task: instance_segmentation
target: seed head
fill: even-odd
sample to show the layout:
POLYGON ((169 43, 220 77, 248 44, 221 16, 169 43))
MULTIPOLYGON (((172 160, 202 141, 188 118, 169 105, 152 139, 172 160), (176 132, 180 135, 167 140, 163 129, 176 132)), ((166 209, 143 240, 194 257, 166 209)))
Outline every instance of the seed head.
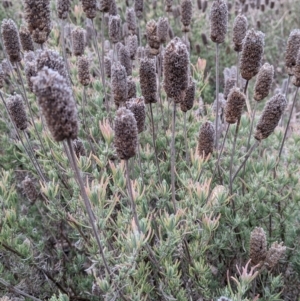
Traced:
POLYGON ((126 11, 126 20, 128 27, 129 32, 133 34, 136 34, 137 26, 136 21, 136 17, 135 12, 133 8, 127 8, 126 11))
POLYGON ((180 104, 181 109, 183 112, 187 112, 187 111, 192 109, 194 103, 195 95, 195 82, 193 81, 191 81, 186 91, 185 97, 181 103, 180 104))
MULTIPOLYGON (((86 17, 90 19, 94 19, 96 17, 97 11, 97 1, 95 0, 81 0, 84 13, 86 14, 86 17)), ((109 10, 109 7, 108 8, 109 10)))
POLYGON ((286 249, 286 247, 282 245, 284 244, 282 243, 274 242, 271 246, 267 253, 265 261, 265 265, 270 269, 274 268, 278 263, 280 259, 284 256, 286 249))
POLYGON ((256 139, 260 141, 267 138, 274 130, 278 124, 281 117, 286 107, 286 99, 284 95, 279 93, 274 96, 267 102, 260 118, 256 127, 256 131, 254 136, 255 138, 256 139))
POLYGON ((130 59, 133 60, 135 59, 136 54, 138 46, 138 42, 137 37, 136 35, 129 35, 127 41, 127 46, 129 50, 130 55, 130 59))
POLYGON ((245 97, 244 93, 241 92, 239 88, 235 87, 233 87, 230 92, 228 96, 227 101, 225 107, 225 118, 227 123, 232 124, 236 123, 241 117, 242 111, 246 101, 246 97, 245 97))
POLYGON ((85 30, 79 27, 78 27, 72 30, 72 50, 74 55, 76 56, 80 56, 84 54, 85 46, 85 30))
POLYGON ((157 23, 157 36, 158 40, 161 44, 165 43, 169 35, 169 26, 168 19, 163 17, 161 19, 160 17, 157 23))
POLYGON ((293 75, 293 69, 296 64, 297 55, 299 51, 300 47, 300 31, 299 29, 295 29, 291 31, 291 32, 288 39, 287 44, 285 56, 285 63, 289 75, 293 75))
POLYGON ((190 25, 192 17, 192 1, 190 0, 181 0, 181 21, 183 25, 182 30, 184 32, 189 32, 190 30, 190 25))
POLYGON ((0 89, 2 89, 4 85, 5 76, 2 66, 2 64, 0 64, 0 89))
POLYGON ((22 98, 20 95, 12 95, 14 96, 10 96, 7 100, 7 108, 10 115, 14 123, 18 129, 24 131, 27 127, 27 118, 22 98))
POLYGON ((218 96, 218 98, 216 97, 213 103, 213 104, 212 108, 214 113, 218 115, 221 115, 226 105, 226 101, 224 97, 224 94, 223 93, 219 93, 218 96), (218 107, 218 111, 217 112, 217 107, 218 107), (218 106, 217 105, 218 103, 218 106))
POLYGON ((125 67, 120 64, 119 62, 114 62, 111 69, 112 87, 112 91, 114 99, 114 101, 117 107, 119 107, 123 102, 124 104, 127 100, 128 94, 127 80, 127 76, 126 72, 125 67))
POLYGON ((85 56, 80 56, 78 59, 77 63, 78 71, 78 78, 80 83, 84 86, 86 86, 90 84, 90 72, 89 68, 90 66, 88 58, 85 56))
POLYGON ((226 35, 227 31, 228 13, 228 9, 226 4, 224 0, 215 0, 212 5, 210 13, 210 37, 213 42, 218 43, 223 43, 225 40, 226 35))
POLYGON ((157 35, 157 25, 155 21, 153 20, 151 20, 147 22, 146 27, 146 32, 148 44, 150 47, 150 53, 153 55, 157 55, 159 52, 160 43, 158 38, 157 35))
POLYGON ((78 134, 77 110, 71 89, 65 78, 57 72, 44 66, 43 70, 39 71, 37 76, 32 78, 34 92, 37 97, 38 103, 44 116, 47 125, 55 141, 59 142, 65 139, 76 139, 78 134))
POLYGON ((2 22, 1 31, 3 39, 5 51, 6 51, 9 57, 9 59, 12 63, 21 61, 21 47, 19 35, 17 27, 14 21, 10 19, 4 19, 2 22))
POLYGON ((258 74, 256 80, 254 88, 254 98, 256 101, 260 101, 267 97, 270 91, 271 86, 273 81, 274 74, 274 70, 273 66, 267 63, 265 63, 260 69, 258 74))
POLYGON ((293 83, 296 87, 300 87, 300 47, 299 49, 296 60, 295 66, 293 68, 294 77, 293 79, 293 83))
POLYGON ((130 110, 134 115, 135 119, 136 119, 138 132, 139 133, 143 132, 145 127, 145 120, 146 114, 145 109, 145 105, 143 97, 138 97, 140 98, 132 98, 128 101, 126 103, 126 108, 130 110))
POLYGON ((128 95, 127 99, 130 100, 132 98, 136 98, 136 84, 134 80, 133 80, 131 76, 130 76, 128 77, 127 78, 127 83, 128 91, 128 95))
POLYGON ((34 202, 36 201, 38 197, 38 193, 34 184, 31 178, 27 176, 26 176, 24 180, 23 179, 22 184, 24 192, 29 200, 32 202, 34 202))
POLYGON ((51 31, 52 27, 51 20, 50 0, 24 0, 24 5, 25 19, 27 23, 29 32, 30 31, 33 41, 38 44, 44 44, 47 40, 51 31))
POLYGON ((204 158, 205 159, 213 152, 213 148, 215 136, 215 130, 213 125, 211 122, 207 121, 201 126, 198 139, 198 152, 199 156, 204 158))
POLYGON ((122 107, 117 110, 114 124, 115 126, 114 131, 115 129, 115 134, 114 143, 118 157, 123 160, 127 160, 136 155, 137 146, 138 140, 138 135, 137 122, 132 112, 124 107, 122 107))
POLYGON ((110 57, 106 56, 104 59, 104 68, 106 76, 109 78, 111 77, 111 61, 110 57))
POLYGON ((251 262, 253 265, 257 265, 258 263, 263 262, 266 257, 267 251, 267 244, 265 231, 261 228, 260 227, 256 227, 251 233, 250 240, 250 256, 251 262))
POLYGON ((69 79, 67 71, 64 60, 63 59, 59 54, 58 52, 51 50, 45 50, 38 52, 38 53, 36 61, 37 63, 37 71, 41 71, 44 67, 47 67, 57 72, 66 79, 67 83, 69 83, 69 79))
POLYGON ((230 77, 226 79, 225 80, 224 94, 224 98, 226 101, 231 90, 235 85, 236 83, 236 79, 234 77, 230 77))
POLYGON ((264 48, 264 35, 262 32, 252 29, 247 32, 245 39, 243 41, 242 51, 241 55, 240 66, 241 75, 245 80, 249 80, 253 77, 258 73, 261 66, 264 48))
POLYGON ((100 0, 100 11, 103 12, 109 12, 111 3, 111 0, 100 0))
POLYGON ((116 16, 118 13, 118 8, 116 4, 115 0, 111 0, 110 8, 109 11, 109 15, 111 15, 116 16))
POLYGON ((109 36, 112 43, 118 43, 121 37, 121 20, 119 15, 115 16, 110 16, 109 19, 109 36))
POLYGON ((25 75, 27 83, 28 86, 30 91, 33 92, 33 84, 31 80, 31 77, 33 77, 37 75, 37 67, 36 60, 26 60, 25 58, 25 75))
POLYGON ((123 45, 122 45, 119 50, 119 60, 121 64, 125 67, 127 75, 128 76, 132 75, 132 66, 130 57, 130 53, 128 47, 123 45))
POLYGON ((58 18, 61 19, 67 19, 71 8, 71 0, 57 0, 57 8, 58 18))
POLYGON ((143 0, 135 0, 135 4, 134 2, 135 6, 134 7, 136 15, 139 19, 141 19, 143 15, 143 0))
POLYGON ((242 47, 243 39, 245 38, 247 30, 248 24, 247 18, 244 15, 240 14, 235 18, 233 26, 233 37, 234 49, 237 53, 238 52, 242 51, 242 47))
POLYGON ((34 51, 34 47, 32 38, 29 31, 25 26, 21 26, 19 33, 21 43, 23 51, 34 51))
POLYGON ((140 85, 142 94, 145 100, 145 104, 152 103, 156 103, 157 101, 157 88, 156 73, 155 62, 153 59, 145 58, 141 60, 140 65, 140 73, 139 71, 140 79, 140 85))
POLYGON ((201 36, 203 44, 206 46, 209 44, 208 39, 205 33, 202 33, 201 36))
POLYGON ((164 66, 164 88, 168 97, 173 98, 175 102, 180 102, 185 96, 185 92, 188 86, 189 80, 189 55, 186 46, 181 42, 179 38, 175 37, 174 39, 170 41, 165 50, 163 66, 164 66))
POLYGON ((82 156, 86 156, 86 150, 83 143, 80 139, 77 139, 73 140, 73 145, 75 153, 78 159, 79 158, 82 156))
POLYGON ((165 5, 166 11, 167 12, 172 12, 172 10, 173 0, 167 0, 165 1, 166 7, 165 5))

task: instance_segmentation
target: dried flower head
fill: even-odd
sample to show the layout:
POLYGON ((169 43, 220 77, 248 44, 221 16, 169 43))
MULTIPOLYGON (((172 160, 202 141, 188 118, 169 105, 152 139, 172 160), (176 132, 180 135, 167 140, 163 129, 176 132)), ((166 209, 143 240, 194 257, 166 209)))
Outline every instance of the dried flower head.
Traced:
POLYGON ((183 25, 182 30, 184 32, 189 32, 190 30, 190 25, 192 17, 192 1, 190 0, 181 0, 181 21, 183 25))
POLYGON ((1 65, 4 75, 9 76, 13 68, 9 60, 5 59, 4 59, 1 64, 1 65))
POLYGON ((30 31, 33 41, 38 44, 44 44, 47 40, 51 31, 52 26, 51 21, 50 0, 24 0, 24 4, 25 18, 28 26, 28 30, 30 31))
POLYGON ((7 100, 7 108, 12 120, 18 129, 22 131, 26 129, 28 125, 27 122, 27 118, 25 109, 22 98, 20 95, 11 95, 7 100))
POLYGON ((264 261, 266 257, 267 251, 267 244, 265 231, 261 228, 260 227, 256 227, 251 233, 250 240, 250 256, 251 262, 254 266, 264 261))
POLYGON ((106 56, 105 55, 104 62, 104 68, 106 76, 109 78, 111 77, 111 61, 110 57, 106 56))
POLYGON ((82 156, 86 156, 86 150, 83 143, 80 139, 74 139, 73 141, 73 145, 75 153, 78 159, 79 158, 82 156))
POLYGON ((165 0, 165 8, 166 12, 170 12, 171 13, 172 12, 173 0, 165 0))
POLYGON ((163 67, 164 65, 164 88, 168 97, 174 99, 174 101, 179 102, 185 97, 185 92, 188 86, 189 80, 189 55, 186 46, 182 43, 180 39, 176 37, 169 42, 165 50, 163 67))
POLYGON ((240 14, 235 18, 233 26, 233 37, 234 49, 237 53, 238 52, 242 51, 242 42, 246 35, 248 24, 247 18, 244 15, 240 14))
POLYGON ((114 143, 118 157, 123 160, 127 160, 136 155, 137 146, 138 140, 138 135, 137 122, 132 112, 124 107, 122 107, 117 110, 116 115, 114 122, 115 127, 114 128, 115 134, 114 143))
POLYGON ((256 131, 254 137, 259 141, 267 138, 274 130, 278 124, 281 117, 286 107, 286 99, 284 95, 279 93, 274 96, 267 102, 260 118, 256 127, 256 131))
POLYGON ((160 17, 157 23, 157 36, 158 40, 161 44, 165 43, 169 35, 169 23, 167 18, 162 17, 161 19, 160 17))
POLYGON ((118 8, 115 0, 111 0, 109 12, 109 16, 110 15, 116 16, 118 13, 118 8))
POLYGON ((84 54, 85 46, 85 30, 79 27, 78 27, 74 29, 73 29, 71 34, 72 36, 72 51, 75 56, 80 56, 84 54))
POLYGON ((31 78, 37 75, 37 65, 35 60, 26 60, 25 58, 25 75, 27 83, 28 86, 30 91, 33 92, 33 84, 31 80, 31 78))
POLYGON ((1 28, 1 32, 3 39, 4 47, 6 52, 9 57, 9 59, 12 63, 21 61, 21 47, 19 35, 17 27, 14 21, 10 19, 4 19, 2 22, 1 28))
POLYGON ((233 77, 229 77, 225 79, 224 96, 224 98, 226 101, 231 90, 235 85, 236 83, 236 79, 233 77))
POLYGON ((226 35, 227 31, 228 13, 228 9, 226 4, 224 0, 215 0, 212 5, 210 13, 210 37, 213 42, 218 43, 223 43, 225 40, 226 35))
POLYGON ((293 75, 294 73, 293 83, 296 87, 300 87, 300 47, 297 55, 295 64, 293 68, 293 75))
POLYGON ((133 34, 136 34, 137 26, 136 21, 136 17, 135 12, 133 8, 127 8, 126 11, 126 20, 128 27, 129 32, 133 34))
POLYGON ((201 34, 202 42, 206 47, 208 44, 209 44, 208 39, 205 33, 203 33, 201 34))
POLYGON ((71 89, 65 78, 57 72, 44 66, 43 70, 39 71, 37 76, 32 78, 34 93, 36 94, 38 102, 44 116, 47 125, 55 141, 59 142, 65 139, 76 139, 78 134, 77 110, 71 89))
POLYGON ((128 76, 132 75, 132 66, 131 61, 130 54, 129 50, 127 46, 122 45, 119 50, 119 60, 121 64, 125 67, 127 75, 128 76))
POLYGON ((136 35, 129 35, 127 39, 127 46, 129 50, 130 55, 130 59, 133 60, 134 60, 137 52, 138 44, 138 40, 136 35))
POLYGON ((235 87, 233 87, 230 92, 228 96, 227 101, 225 107, 225 118, 227 123, 232 124, 236 123, 240 118, 242 113, 243 108, 245 104, 246 100, 245 94, 241 92, 239 88, 235 87))
POLYGON ((115 16, 110 16, 109 19, 109 36, 112 43, 118 43, 121 37, 121 20, 119 15, 115 16))
MULTIPOLYGON (((94 19, 96 17, 97 11, 97 1, 95 0, 81 0, 82 5, 84 13, 85 13, 87 18, 92 19, 94 19)), ((109 10, 109 7, 108 8, 109 10)))
POLYGON ((265 261, 265 265, 270 269, 274 268, 278 263, 280 259, 284 256, 286 249, 285 245, 284 247, 283 244, 283 243, 274 242, 269 249, 267 253, 265 261))
POLYGON ((143 97, 138 97, 140 98, 132 98, 128 101, 126 103, 126 108, 130 110, 133 113, 137 123, 138 134, 144 131, 145 125, 146 112, 145 111, 145 105, 143 97))
POLYGON ((90 72, 89 68, 90 66, 88 58, 85 56, 80 56, 78 59, 77 63, 78 71, 78 78, 80 83, 84 86, 85 86, 89 85, 91 80, 90 76, 90 72))
POLYGON ((31 35, 29 31, 25 26, 21 26, 19 33, 21 43, 23 51, 34 51, 34 47, 33 42, 31 35))
POLYGON ((71 9, 71 0, 57 0, 57 8, 58 18, 61 19, 67 19, 70 11, 71 9))
POLYGON ((0 89, 2 89, 4 85, 5 76, 2 66, 2 64, 0 64, 0 89))
POLYGON ((139 76, 140 74, 140 82, 141 92, 145 100, 145 104, 152 103, 156 103, 157 101, 157 88, 156 73, 155 62, 153 59, 145 58, 141 60, 140 65, 139 76))
POLYGON ((287 43, 285 57, 285 63, 289 75, 293 75, 293 67, 295 66, 296 62, 297 55, 300 47, 300 31, 299 29, 295 29, 293 30, 292 30, 289 36, 287 43))
POLYGON ((245 39, 243 40, 242 53, 241 52, 240 69, 241 75, 245 80, 249 80, 253 77, 258 73, 261 66, 264 48, 264 35, 262 32, 252 29, 247 32, 245 39))
POLYGON ((194 103, 195 95, 195 82, 193 81, 191 81, 186 91, 185 97, 180 104, 181 109, 183 112, 187 112, 187 111, 192 109, 194 103))
POLYGON ((151 20, 147 22, 146 27, 146 32, 148 44, 150 47, 150 53, 153 55, 157 55, 159 52, 160 43, 158 38, 157 35, 157 25, 155 21, 153 20, 151 20))
POLYGON ((42 70, 45 66, 57 72, 66 79, 67 83, 69 83, 69 79, 67 71, 64 60, 63 59, 59 54, 58 52, 51 50, 46 50, 38 52, 36 61, 37 63, 37 71, 38 71, 42 70))
POLYGON ((143 14, 143 10, 144 6, 143 4, 143 0, 135 0, 134 7, 136 15, 139 19, 142 18, 143 14))
POLYGON ((267 97, 270 91, 273 80, 274 74, 274 70, 273 66, 267 63, 265 63, 260 69, 258 74, 256 80, 254 88, 254 98, 256 101, 260 101, 267 97))
POLYGON ((123 102, 124 104, 127 100, 128 94, 127 80, 127 76, 126 71, 124 66, 123 66, 118 62, 117 62, 112 65, 111 71, 112 85, 112 91, 114 99, 114 101, 117 107, 119 107, 123 102))
POLYGON ((204 158, 205 160, 213 151, 213 149, 215 137, 215 130, 213 125, 211 122, 207 121, 201 126, 198 139, 198 152, 199 156, 204 158))
POLYGON ((132 98, 136 98, 136 84, 132 77, 130 75, 128 78, 127 76, 127 80, 128 94, 127 99, 130 100, 132 98))
POLYGON ((27 197, 31 202, 35 202, 37 199, 39 194, 38 193, 34 184, 34 183, 30 177, 26 176, 24 180, 22 182, 23 189, 25 194, 27 197))
POLYGON ((111 0, 100 0, 100 11, 103 12, 109 12, 111 3, 111 0))

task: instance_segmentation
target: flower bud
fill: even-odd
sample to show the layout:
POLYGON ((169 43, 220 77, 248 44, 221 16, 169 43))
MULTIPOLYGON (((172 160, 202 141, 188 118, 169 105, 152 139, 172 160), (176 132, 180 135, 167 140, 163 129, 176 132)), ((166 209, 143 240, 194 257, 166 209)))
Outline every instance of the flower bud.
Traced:
POLYGON ((256 80, 254 88, 254 98, 256 101, 260 101, 267 97, 270 91, 271 86, 273 81, 274 71, 274 70, 273 66, 267 63, 265 63, 260 69, 258 74, 256 80))
POLYGON ((22 98, 20 95, 12 95, 14 96, 10 96, 7 100, 7 108, 12 120, 17 128, 22 131, 26 129, 28 125, 27 122, 27 118, 25 109, 22 98))
POLYGON ((224 0, 215 0, 212 5, 210 13, 210 36, 212 41, 216 43, 223 43, 225 40, 226 35, 227 31, 228 15, 228 9, 226 4, 224 0))
POLYGON ((157 101, 157 87, 155 61, 152 59, 146 58, 141 60, 140 65, 140 85, 142 94, 145 100, 145 104, 152 103, 156 103, 157 101))
POLYGON ((89 62, 88 58, 85 56, 80 56, 78 59, 77 63, 78 71, 78 78, 80 83, 84 86, 86 86, 90 84, 90 77, 89 62))
POLYGON ((199 156, 204 158, 205 160, 213 151, 214 142, 215 136, 215 130, 213 125, 211 122, 207 121, 201 126, 198 139, 198 152, 199 156))
POLYGON ((266 257, 267 251, 267 244, 265 231, 261 228, 260 227, 256 227, 251 233, 250 242, 250 256, 251 262, 253 265, 257 265, 258 263, 263 262, 266 257))
POLYGON ((34 51, 34 47, 32 38, 29 31, 28 30, 25 26, 22 26, 19 32, 20 38, 21 43, 23 51, 34 51))
POLYGON ((140 98, 132 98, 128 101, 126 103, 126 108, 130 110, 134 115, 135 119, 136 119, 138 132, 139 133, 143 132, 145 127, 145 120, 146 116, 144 99, 142 97, 140 98))
POLYGON ((228 96, 227 101, 225 107, 225 118, 227 123, 232 124, 236 123, 241 117, 242 111, 246 101, 246 97, 245 97, 244 93, 241 92, 239 88, 235 87, 233 87, 230 92, 228 96))
POLYGON ((79 27, 78 27, 72 30, 72 49, 73 55, 78 56, 80 56, 84 54, 85 46, 85 30, 79 27))

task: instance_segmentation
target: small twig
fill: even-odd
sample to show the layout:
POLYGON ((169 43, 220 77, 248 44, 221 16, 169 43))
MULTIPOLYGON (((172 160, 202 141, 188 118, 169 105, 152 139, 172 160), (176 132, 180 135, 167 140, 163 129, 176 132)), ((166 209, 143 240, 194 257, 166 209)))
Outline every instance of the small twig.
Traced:
POLYGON ((137 145, 138 155, 138 160, 140 171, 141 176, 142 178, 142 182, 144 186, 145 184, 144 176, 143 172, 141 160, 140 144, 139 140, 138 142, 138 147, 137 145))

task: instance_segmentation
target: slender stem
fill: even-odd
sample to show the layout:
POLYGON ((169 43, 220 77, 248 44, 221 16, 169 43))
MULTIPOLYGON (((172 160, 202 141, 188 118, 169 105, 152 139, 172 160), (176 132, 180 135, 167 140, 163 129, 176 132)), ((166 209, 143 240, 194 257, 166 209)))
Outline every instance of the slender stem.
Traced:
POLYGON ((254 121, 256 113, 257 105, 258 102, 256 100, 255 103, 251 118, 250 134, 249 135, 247 143, 247 151, 248 151, 250 146, 250 142, 253 130, 254 121))
POLYGON ((159 53, 156 58, 157 68, 158 84, 158 91, 159 101, 161 112, 162 118, 163 120, 163 108, 161 94, 161 46, 160 44, 159 53))
POLYGON ((239 118, 236 125, 236 129, 234 139, 232 151, 231 155, 230 166, 230 174, 229 178, 230 182, 230 193, 232 196, 232 172, 233 160, 235 152, 236 146, 237 137, 239 129, 240 121, 241 118, 239 118))
POLYGON ((236 78, 237 76, 236 82, 236 86, 239 87, 239 57, 240 53, 238 51, 237 53, 237 71, 236 78))
POLYGON ((171 184, 172 196, 172 200, 175 214, 177 211, 176 201, 175 194, 175 131, 176 113, 176 103, 173 99, 173 105, 172 124, 172 131, 171 150, 171 184))
POLYGON ((23 80, 21 74, 19 64, 19 62, 16 63, 16 64, 18 76, 22 86, 24 94, 24 98, 28 107, 31 119, 34 126, 34 128, 36 132, 40 143, 44 153, 46 155, 47 153, 44 147, 38 131, 35 123, 31 107, 28 99, 27 96, 23 80))
POLYGON ((28 135, 26 131, 23 131, 25 138, 33 159, 34 159, 36 163, 36 167, 39 174, 43 181, 46 183, 46 180, 43 174, 40 166, 38 162, 35 158, 33 149, 31 145, 31 143, 29 139, 28 135))
POLYGON ((245 85, 244 92, 245 96, 246 95, 247 89, 248 88, 249 80, 247 80, 245 85))
POLYGON ((7 287, 7 289, 12 291, 20 295, 28 298, 35 301, 42 301, 42 300, 28 294, 20 290, 7 282, 1 278, 0 279, 0 283, 6 287, 7 287))
POLYGON ((292 115, 296 100, 299 89, 299 87, 297 87, 295 92, 293 100, 292 107, 290 111, 288 122, 286 127, 285 131, 281 144, 280 150, 278 156, 278 161, 279 161, 281 156, 284 144, 286 138, 290 123, 292 115))
MULTIPOLYGON (((230 124, 228 124, 226 130, 222 145, 219 153, 217 161, 217 165, 216 167, 218 170, 219 176, 221 180, 220 162, 220 161, 223 151, 225 144, 228 134, 230 126, 230 124)), ((214 173, 215 175, 215 172, 214 173)))
POLYGON ((83 128, 85 132, 87 128, 86 117, 85 111, 86 99, 86 88, 87 87, 83 86, 82 102, 82 108, 83 124, 83 128))
POLYGON ((160 184, 162 184, 162 182, 160 170, 158 158, 156 143, 155 131, 154 126, 153 112, 152 107, 152 103, 150 103, 150 111, 151 117, 152 133, 152 137, 154 150, 155 154, 155 158, 158 174, 160 184))
POLYGON ((72 83, 72 81, 70 73, 70 68, 69 66, 67 57, 65 49, 65 45, 64 28, 64 21, 62 18, 61 23, 61 42, 62 52, 66 67, 69 78, 71 83, 72 83))
POLYGON ((216 114, 215 127, 216 135, 215 146, 218 153, 218 146, 219 132, 218 125, 219 127, 218 121, 219 123, 219 113, 218 115, 219 109, 219 45, 220 44, 216 43, 216 62, 215 60, 216 68, 216 103, 217 101, 216 108, 216 114))
POLYGON ((143 185, 145 185, 144 176, 142 168, 141 158, 140 145, 139 140, 138 142, 138 147, 137 145, 138 153, 138 161, 140 170, 141 178, 142 176, 142 181, 143 185))
POLYGON ((142 45, 141 40, 141 23, 140 25, 141 21, 140 23, 140 18, 138 18, 138 32, 139 42, 139 46, 141 46, 142 45))
POLYGON ((77 165, 76 157, 71 139, 67 139, 67 144, 69 149, 70 155, 71 160, 73 164, 74 172, 80 187, 81 193, 88 215, 91 224, 100 252, 105 268, 111 279, 111 272, 106 260, 101 242, 100 237, 100 231, 98 231, 96 227, 94 214, 93 214, 89 198, 88 198, 84 185, 83 181, 81 177, 79 169, 77 165))
POLYGON ((256 147, 259 145, 260 141, 256 140, 254 144, 251 147, 245 157, 244 160, 235 173, 232 178, 232 182, 233 182, 240 171, 246 163, 248 159, 256 147))
POLYGON ((184 112, 184 131, 185 147, 185 159, 187 164, 188 162, 189 157, 188 154, 188 147, 187 134, 186 119, 186 114, 188 113, 184 112))

